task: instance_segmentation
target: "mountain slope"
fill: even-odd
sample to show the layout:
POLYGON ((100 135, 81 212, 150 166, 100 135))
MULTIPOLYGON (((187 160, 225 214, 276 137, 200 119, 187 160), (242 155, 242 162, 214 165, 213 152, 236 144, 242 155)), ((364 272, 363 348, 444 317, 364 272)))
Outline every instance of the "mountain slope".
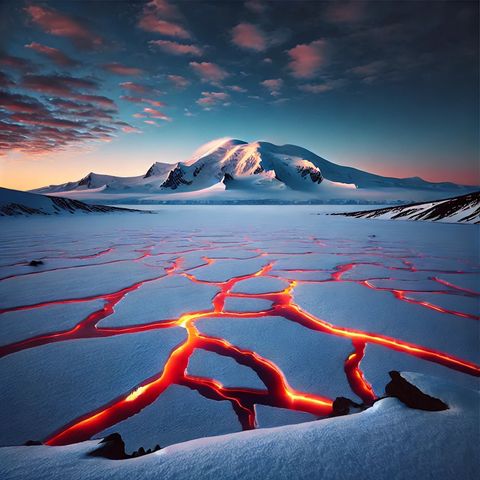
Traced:
POLYGON ((75 214, 76 213, 100 213, 131 212, 131 210, 101 205, 89 205, 76 200, 59 197, 51 197, 43 195, 18 191, 4 188, 0 188, 0 216, 37 215, 55 215, 65 213, 75 214))
POLYGON ((416 220, 439 221, 453 223, 457 222, 460 223, 480 224, 480 190, 473 193, 461 196, 434 202, 413 204, 395 207, 356 212, 336 213, 331 215, 339 215, 350 216, 358 218, 365 218, 405 220, 416 220))
POLYGON ((216 201, 242 201, 256 199, 270 199, 282 201, 321 201, 325 200, 352 201, 412 201, 436 199, 440 195, 456 195, 471 192, 477 188, 446 182, 436 183, 428 182, 417 177, 403 178, 386 177, 335 164, 306 149, 293 145, 278 146, 267 142, 248 143, 234 139, 223 139, 216 142, 211 142, 203 154, 188 161, 171 164, 155 162, 144 175, 133 177, 118 177, 91 173, 79 181, 36 189, 36 193, 52 193, 99 201, 144 201, 146 197, 152 199, 151 195, 158 195, 158 201, 170 200, 193 201, 197 198, 209 197, 216 201))

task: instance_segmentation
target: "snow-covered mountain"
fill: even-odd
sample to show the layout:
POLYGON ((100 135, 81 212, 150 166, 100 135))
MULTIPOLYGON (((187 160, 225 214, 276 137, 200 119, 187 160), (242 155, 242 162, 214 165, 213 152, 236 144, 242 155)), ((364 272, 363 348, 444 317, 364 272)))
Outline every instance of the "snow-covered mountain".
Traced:
POLYGON ((356 212, 336 213, 331 215, 339 215, 350 216, 358 218, 392 219, 399 220, 416 220, 439 221, 451 223, 461 223, 480 224, 480 190, 473 193, 439 201, 433 202, 413 204, 396 207, 387 208, 356 212))
POLYGON ((144 175, 133 177, 120 177, 90 173, 79 181, 45 187, 33 191, 39 193, 63 194, 70 197, 101 201, 164 201, 168 200, 193 201, 200 199, 218 201, 264 200, 269 199, 283 201, 368 201, 379 202, 435 199, 446 194, 457 195, 475 190, 475 188, 447 182, 437 183, 428 182, 418 177, 402 178, 386 177, 335 164, 304 148, 292 145, 277 146, 267 142, 256 142, 250 143, 233 139, 222 139, 216 142, 210 142, 210 148, 204 149, 203 153, 187 161, 171 164, 158 162, 153 164, 144 175))
POLYGON ((101 213, 132 212, 130 210, 102 205, 94 205, 86 204, 77 200, 24 192, 5 188, 0 188, 0 216, 41 215, 73 214, 78 213, 101 213))

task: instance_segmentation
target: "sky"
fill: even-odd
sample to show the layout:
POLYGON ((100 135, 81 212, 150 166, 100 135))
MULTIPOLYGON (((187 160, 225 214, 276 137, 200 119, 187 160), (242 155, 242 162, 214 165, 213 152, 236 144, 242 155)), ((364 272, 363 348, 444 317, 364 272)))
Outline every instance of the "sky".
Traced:
POLYGON ((154 161, 171 163, 188 160, 199 146, 219 137, 231 137, 250 142, 258 140, 302 146, 333 162, 385 175, 480 185, 479 146, 479 42, 477 2, 411 1, 231 1, 115 0, 44 1, 0 0, 0 186, 23 190, 80 179, 91 171, 123 176, 142 175, 154 161))

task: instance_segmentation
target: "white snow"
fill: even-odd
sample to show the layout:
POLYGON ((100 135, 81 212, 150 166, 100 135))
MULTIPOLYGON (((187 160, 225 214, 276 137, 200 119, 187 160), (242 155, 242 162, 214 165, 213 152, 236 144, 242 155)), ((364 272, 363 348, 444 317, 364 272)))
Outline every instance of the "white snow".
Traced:
MULTIPOLYGON (((42 302, 111 294, 134 283, 148 281, 121 299, 97 327, 120 328, 175 319, 188 312, 211 312, 194 323, 201 334, 224 339, 241 349, 251 350, 278 366, 290 386, 298 391, 333 398, 342 395, 358 401, 347 380, 343 364, 354 348, 350 339, 315 331, 276 315, 252 318, 271 304, 271 299, 254 297, 291 288, 294 300, 303 310, 332 325, 391 336, 432 348, 478 365, 479 321, 400 300, 389 291, 376 290, 360 283, 366 279, 376 288, 415 290, 404 294, 455 311, 474 314, 478 304, 479 278, 478 226, 415 222, 389 222, 324 215, 324 206, 277 206, 161 206, 153 216, 140 214, 97 216, 2 218, 0 246, 0 309, 42 302), (267 275, 237 282, 227 297, 224 318, 215 318, 211 302, 220 288, 207 282, 224 282, 230 278, 253 273, 272 262, 272 269, 267 275), (342 265, 361 263, 332 282, 332 278, 342 265), (43 266, 29 267, 24 264, 33 259, 43 259, 43 266)), ((0 358, 0 445, 14 445, 0 448, 0 477, 5 479, 102 478, 216 478, 276 479, 289 478, 420 478, 471 479, 480 475, 475 453, 478 430, 478 396, 479 378, 369 342, 360 367, 377 394, 381 396, 391 369, 416 372, 438 377, 409 376, 422 388, 450 404, 450 411, 435 413, 410 410, 391 398, 358 415, 314 421, 315 415, 260 405, 256 406, 258 430, 237 433, 241 427, 229 401, 216 401, 175 383, 139 413, 107 429, 123 433, 129 451, 158 443, 167 448, 142 458, 116 462, 84 455, 96 445, 95 441, 64 447, 19 447, 28 439, 41 440, 71 421, 133 391, 140 383, 161 372, 171 351, 186 338, 187 331, 179 326, 98 338, 69 339, 12 353, 0 358)), ((0 313, 0 333, 3 345, 74 326, 92 312, 100 310, 107 300, 100 299, 0 313)), ((214 379, 229 388, 265 389, 255 371, 229 357, 197 348, 188 361, 187 374, 214 379)))

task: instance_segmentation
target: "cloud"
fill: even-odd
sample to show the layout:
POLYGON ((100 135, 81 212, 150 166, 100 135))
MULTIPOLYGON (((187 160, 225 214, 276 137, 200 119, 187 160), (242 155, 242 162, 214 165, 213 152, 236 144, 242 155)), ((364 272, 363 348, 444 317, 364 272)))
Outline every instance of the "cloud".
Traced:
MULTIPOLYGON (((47 103, 36 98, 30 96, 7 92, 0 92, 0 108, 2 116, 0 123, 0 156, 10 151, 19 151, 35 155, 42 154, 78 146, 94 141, 110 141, 118 130, 118 125, 114 118, 115 112, 108 103, 108 111, 91 103, 83 103, 59 97, 49 98, 47 103)), ((73 91, 70 94, 79 96, 82 102, 86 101, 86 97, 90 99, 97 99, 96 95, 86 95, 73 91)))
POLYGON ((186 88, 189 84, 190 86, 190 81, 184 77, 179 75, 168 75, 167 78, 175 87, 181 89, 186 88))
POLYGON ((36 42, 31 42, 30 44, 26 44, 25 47, 30 49, 41 55, 45 56, 51 59, 55 63, 59 66, 64 67, 72 67, 79 64, 74 60, 58 49, 51 47, 46 46, 36 42))
POLYGON ((226 86, 226 88, 232 91, 239 93, 246 93, 247 91, 248 90, 244 88, 237 85, 229 85, 231 86, 226 86))
POLYGON ((232 42, 241 48, 249 50, 253 50, 258 52, 266 49, 268 44, 266 35, 261 30, 258 26, 248 23, 240 23, 233 28, 232 33, 232 42))
POLYGON ((326 42, 323 40, 318 40, 307 44, 300 44, 289 50, 287 52, 291 60, 288 65, 291 70, 294 77, 301 78, 310 78, 315 76, 320 67, 326 63, 325 53, 326 47, 326 42))
POLYGON ((175 6, 164 0, 152 0, 145 5, 140 15, 138 23, 138 27, 146 31, 160 34, 171 37, 186 39, 190 38, 190 34, 181 24, 178 20, 181 16, 178 10, 175 6))
POLYGON ((276 96, 280 95, 280 91, 283 85, 283 80, 279 78, 275 79, 268 79, 261 82, 262 85, 269 90, 272 96, 276 96))
POLYGON ((366 2, 355 0, 350 1, 338 2, 333 2, 329 3, 325 11, 325 18, 332 23, 345 24, 358 22, 365 17, 366 2))
POLYGON ((119 75, 132 76, 137 76, 142 74, 143 70, 139 68, 126 66, 117 62, 113 62, 102 65, 103 69, 115 74, 119 75))
POLYGON ((189 65, 200 78, 205 82, 215 83, 219 83, 223 80, 229 76, 229 74, 215 63, 205 62, 190 62, 189 65))
POLYGON ((83 94, 75 94, 71 97, 82 101, 95 103, 102 106, 110 109, 117 110, 117 107, 114 101, 104 96, 97 95, 83 94))
POLYGON ((265 12, 267 8, 266 4, 264 3, 260 0, 246 0, 244 4, 246 8, 253 12, 254 13, 260 14, 265 12))
POLYGON ((30 5, 25 8, 25 10, 33 22, 39 26, 45 32, 54 35, 69 38, 76 45, 80 47, 94 48, 99 46, 103 43, 103 39, 98 35, 95 34, 81 22, 78 20, 49 8, 35 5, 30 5))
POLYGON ((137 93, 153 93, 158 94, 159 92, 155 89, 151 87, 133 82, 123 82, 119 84, 122 88, 137 93))
POLYGON ((360 65, 352 68, 350 71, 362 79, 363 82, 369 84, 374 83, 378 78, 381 73, 385 71, 387 67, 387 63, 383 61, 374 61, 369 63, 360 65))
POLYGON ((136 127, 133 126, 126 122, 122 121, 117 121, 116 120, 115 125, 120 126, 122 131, 129 134, 132 133, 142 133, 142 131, 136 127))
POLYGON ((85 94, 77 90, 90 90, 99 88, 98 83, 94 80, 63 75, 25 75, 21 82, 21 87, 43 94, 47 94, 59 96, 97 104, 112 109, 117 109, 114 101, 104 96, 93 94, 85 94))
POLYGON ((0 108, 11 112, 30 113, 42 113, 46 110, 44 106, 41 102, 34 98, 29 96, 17 94, 13 94, 5 91, 0 91, 0 108))
POLYGON ((230 97, 228 93, 222 92, 209 92, 205 91, 201 93, 202 96, 195 102, 199 105, 206 110, 210 110, 212 107, 220 105, 227 105, 230 97))
POLYGON ((0 72, 0 87, 4 88, 14 86, 15 84, 15 82, 6 74, 2 72, 0 72))
POLYGON ((147 98, 131 96, 121 96, 120 98, 123 100, 133 103, 138 103, 149 104, 156 107, 163 107, 167 105, 163 102, 147 98))
POLYGON ((176 55, 187 55, 200 56, 203 54, 203 50, 199 47, 195 45, 191 44, 181 44, 177 42, 165 40, 153 40, 148 43, 155 47, 157 47, 164 51, 164 52, 176 55))
POLYGON ((303 91, 310 93, 316 93, 314 94, 323 93, 331 90, 335 87, 327 83, 323 83, 325 84, 308 84, 300 85, 298 88, 303 91))
POLYGON ((89 90, 97 88, 99 85, 94 80, 63 75, 25 75, 23 78, 21 83, 22 87, 42 93, 48 93, 63 96, 70 96, 74 94, 73 89, 87 89, 89 90))
POLYGON ((32 63, 28 60, 24 59, 20 57, 12 56, 0 51, 0 65, 4 67, 9 68, 23 72, 27 72, 31 71, 35 69, 32 63))
POLYGON ((172 119, 163 113, 153 108, 147 107, 146 106, 143 110, 146 114, 153 118, 162 120, 170 122, 172 119))

